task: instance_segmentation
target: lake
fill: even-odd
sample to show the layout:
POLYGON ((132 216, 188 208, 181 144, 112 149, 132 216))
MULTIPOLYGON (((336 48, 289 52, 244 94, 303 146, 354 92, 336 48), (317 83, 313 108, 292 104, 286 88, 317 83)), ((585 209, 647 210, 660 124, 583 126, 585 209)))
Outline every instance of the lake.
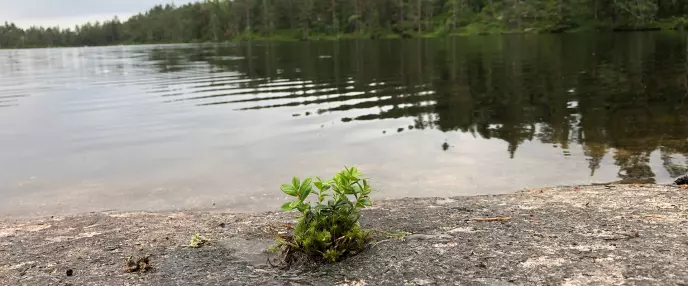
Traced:
POLYGON ((290 180, 292 175, 328 177, 345 166, 359 166, 377 189, 374 199, 495 194, 548 186, 599 183, 614 181, 668 183, 688 170, 688 35, 679 33, 618 33, 604 34, 495 36, 400 40, 273 43, 268 42, 221 44, 97 47, 0 51, 0 215, 48 215, 110 210, 172 210, 183 209, 257 211, 277 209, 285 199, 278 186, 290 180))

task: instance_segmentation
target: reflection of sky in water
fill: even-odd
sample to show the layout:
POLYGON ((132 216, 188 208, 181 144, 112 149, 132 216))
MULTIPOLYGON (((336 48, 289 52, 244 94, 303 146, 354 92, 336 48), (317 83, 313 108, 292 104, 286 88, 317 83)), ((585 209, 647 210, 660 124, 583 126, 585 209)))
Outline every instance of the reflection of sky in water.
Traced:
POLYGON ((0 162, 0 187, 5 198, 0 204, 5 213, 64 213, 111 209, 162 209, 219 207, 244 211, 276 208, 282 198, 276 186, 294 175, 328 176, 345 165, 357 165, 374 180, 380 198, 490 194, 551 185, 605 182, 623 179, 628 182, 667 182, 686 171, 688 120, 685 98, 685 41, 668 34, 627 34, 604 38, 581 38, 577 36, 499 37, 461 38, 438 41, 370 41, 207 46, 184 45, 0 51, 0 162), (626 44, 639 36, 643 41, 626 44))

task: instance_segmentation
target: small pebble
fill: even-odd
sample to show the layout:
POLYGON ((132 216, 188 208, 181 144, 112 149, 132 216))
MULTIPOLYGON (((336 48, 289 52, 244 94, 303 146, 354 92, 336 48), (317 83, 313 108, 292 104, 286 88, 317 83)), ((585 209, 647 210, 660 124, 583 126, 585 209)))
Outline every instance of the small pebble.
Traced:
POLYGON ((66 275, 71 277, 72 275, 73 277, 73 270, 71 269, 67 269, 66 271, 66 275))

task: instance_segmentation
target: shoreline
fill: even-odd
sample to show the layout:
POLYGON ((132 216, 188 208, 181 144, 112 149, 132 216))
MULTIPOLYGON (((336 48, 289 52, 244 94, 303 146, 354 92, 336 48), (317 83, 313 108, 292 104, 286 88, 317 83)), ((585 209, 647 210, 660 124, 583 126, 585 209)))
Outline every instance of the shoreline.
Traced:
POLYGON ((657 185, 594 185, 535 189, 512 194, 445 198, 420 198, 379 201, 375 207, 364 211, 361 223, 363 227, 385 233, 407 233, 403 238, 379 235, 366 251, 337 264, 300 266, 281 271, 266 265, 266 249, 276 234, 295 219, 296 213, 273 212, 253 213, 168 212, 108 212, 36 219, 0 219, 0 278, 0 285, 176 285, 231 285, 427 285, 455 283, 476 285, 595 284, 603 285, 632 284, 674 285, 688 282, 688 191, 675 186, 657 185), (124 273, 124 258, 151 254, 152 271, 142 274, 124 273), (209 245, 199 248, 186 247, 195 232, 209 239, 209 245), (474 218, 509 217, 502 221, 479 221, 474 218))
POLYGON ((382 40, 405 39, 434 39, 454 37, 469 37, 523 35, 546 35, 569 34, 604 33, 631 33, 635 32, 642 33, 671 32, 685 32, 685 30, 671 28, 651 27, 643 28, 621 29, 602 29, 602 30, 583 28, 566 30, 557 32, 544 32, 526 29, 519 31, 502 30, 498 31, 462 32, 457 32, 446 34, 428 33, 418 34, 406 37, 402 35, 390 33, 376 36, 351 34, 329 35, 317 35, 304 39, 294 37, 278 35, 272 36, 260 36, 256 35, 240 36, 222 41, 200 41, 178 42, 138 43, 128 42, 124 43, 86 46, 48 46, 26 47, 0 47, 0 51, 5 50, 19 50, 42 49, 65 48, 82 48, 105 47, 130 46, 161 45, 207 44, 219 44, 257 42, 274 42, 279 43, 302 42, 315 42, 349 40, 382 40))

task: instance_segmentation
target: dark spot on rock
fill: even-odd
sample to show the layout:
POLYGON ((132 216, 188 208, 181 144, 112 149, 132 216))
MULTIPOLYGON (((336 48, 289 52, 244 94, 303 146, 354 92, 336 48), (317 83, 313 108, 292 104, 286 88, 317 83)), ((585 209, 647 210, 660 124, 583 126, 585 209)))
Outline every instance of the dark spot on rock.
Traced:
POLYGON ((382 131, 383 134, 386 134, 386 131, 382 131))
POLYGON ((137 272, 142 273, 146 272, 152 268, 151 265, 150 257, 153 255, 149 254, 145 255, 147 256, 137 257, 131 257, 131 256, 127 258, 125 263, 126 263, 125 271, 130 273, 137 272))
POLYGON ((305 115, 308 116, 312 113, 309 112, 306 112, 305 115))
POLYGON ((410 130, 414 129, 415 128, 411 125, 409 125, 408 128, 410 130))
POLYGON ((225 228, 226 226, 226 224, 224 223, 220 223, 219 226, 221 228, 225 228))
POLYGON ((397 132, 399 132, 399 133, 404 131, 404 128, 399 128, 398 127, 397 132))
POLYGON ((346 118, 342 118, 341 121, 344 122, 349 122, 353 120, 352 118, 344 117, 346 118))
POLYGON ((67 269, 66 271, 66 275, 69 276, 73 276, 73 270, 71 269, 67 269))
POLYGON ((292 114, 292 117, 298 117, 301 115, 297 113, 294 114, 292 114))

